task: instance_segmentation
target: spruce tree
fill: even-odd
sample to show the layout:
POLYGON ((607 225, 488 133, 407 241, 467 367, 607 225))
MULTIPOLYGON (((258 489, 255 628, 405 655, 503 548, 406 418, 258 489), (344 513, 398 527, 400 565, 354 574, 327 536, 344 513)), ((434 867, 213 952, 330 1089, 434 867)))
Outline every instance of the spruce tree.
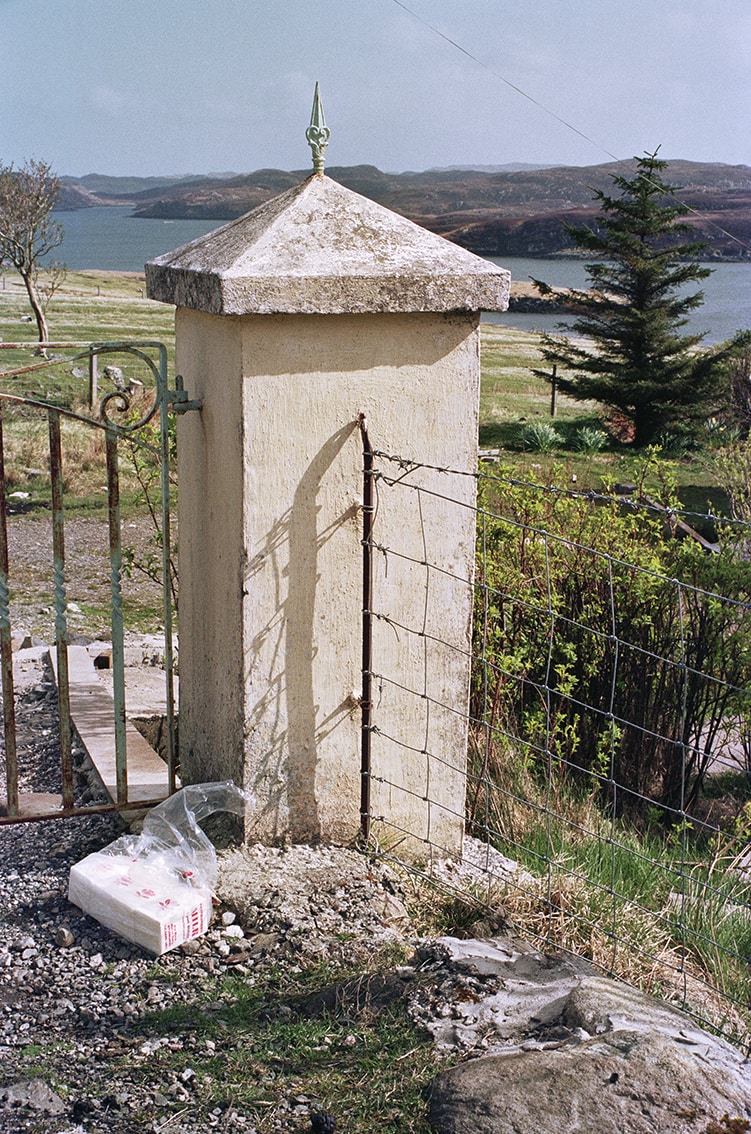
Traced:
MULTIPOLYGON (((634 444, 640 447, 654 442, 663 430, 685 428, 705 416, 721 380, 729 348, 696 351, 703 334, 680 334, 689 313, 703 303, 702 291, 687 293, 683 286, 706 278, 712 271, 696 261, 705 246, 701 241, 684 239, 692 227, 678 219, 688 211, 673 197, 677 189, 663 181, 661 174, 667 164, 654 153, 637 159, 634 176, 612 176, 619 197, 596 191, 601 213, 595 226, 567 227, 579 249, 597 258, 586 266, 591 290, 573 290, 567 302, 576 316, 572 330, 589 341, 586 345, 571 339, 543 335, 543 355, 547 363, 555 364, 557 388, 578 400, 594 400, 624 415, 632 425, 634 444)), ((553 293, 549 285, 534 281, 543 296, 553 293)), ((551 382, 552 374, 538 369, 535 373, 551 382)))

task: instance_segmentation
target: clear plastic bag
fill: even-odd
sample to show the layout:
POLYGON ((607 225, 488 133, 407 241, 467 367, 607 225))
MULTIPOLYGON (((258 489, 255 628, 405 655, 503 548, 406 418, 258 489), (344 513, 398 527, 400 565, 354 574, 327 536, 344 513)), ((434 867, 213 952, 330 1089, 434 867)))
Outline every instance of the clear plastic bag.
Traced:
POLYGON ((216 851, 211 841, 198 824, 216 812, 225 812, 242 817, 253 800, 252 794, 239 788, 231 781, 186 786, 152 809, 146 817, 141 834, 124 836, 105 847, 102 853, 126 856, 132 860, 149 860, 150 864, 159 865, 171 870, 194 885, 214 891, 218 874, 216 851))
POLYGON ((254 799, 231 782, 192 785, 184 788, 150 811, 140 834, 124 836, 70 868, 68 899, 116 933, 158 955, 206 932, 211 920, 212 900, 219 869, 214 846, 199 824, 217 811, 243 816, 254 799))

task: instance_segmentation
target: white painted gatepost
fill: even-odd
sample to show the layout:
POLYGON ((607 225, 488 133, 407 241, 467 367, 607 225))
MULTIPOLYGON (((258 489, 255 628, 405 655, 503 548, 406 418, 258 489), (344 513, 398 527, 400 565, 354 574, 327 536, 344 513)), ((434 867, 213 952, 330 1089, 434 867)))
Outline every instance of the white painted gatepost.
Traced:
MULTIPOLYGON (((510 274, 347 189, 322 173, 322 149, 328 139, 316 94, 311 131, 316 173, 247 215, 147 265, 148 296, 176 305, 176 362, 189 396, 202 401, 202 411, 178 420, 180 605, 180 757, 183 782, 231 779, 254 794, 258 805, 245 837, 267 841, 351 843, 360 829, 360 736, 363 452, 358 418, 366 414, 373 446, 435 465, 476 470, 479 386, 479 311, 507 307, 510 274)), ((411 853, 419 854, 421 837, 458 852, 462 842, 469 667, 466 654, 444 651, 431 662, 449 707, 436 718, 429 748, 444 755, 425 771, 425 725, 396 693, 378 706, 381 730, 415 747, 414 763, 378 735, 373 736, 370 811, 418 837, 411 853)), ((472 577, 475 516, 468 510, 439 511, 430 520, 431 555, 457 576, 472 577)), ((413 688, 422 660, 386 626, 375 625, 374 653, 389 653, 389 670, 405 688, 413 688)), ((443 629, 468 649, 472 598, 467 585, 453 589, 439 613, 443 629)), ((378 514, 379 542, 399 539, 418 550, 423 541, 410 508, 390 500, 388 514, 378 514)), ((375 578, 396 618, 409 621, 411 607, 422 608, 423 592, 394 584, 376 557, 375 578)), ((474 501, 475 481, 465 477, 467 502, 474 501)))

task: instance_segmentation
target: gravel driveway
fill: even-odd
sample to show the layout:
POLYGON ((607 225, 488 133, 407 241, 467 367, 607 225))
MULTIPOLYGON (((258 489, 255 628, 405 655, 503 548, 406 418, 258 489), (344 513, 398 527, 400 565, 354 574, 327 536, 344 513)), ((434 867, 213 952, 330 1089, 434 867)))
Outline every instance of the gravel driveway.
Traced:
MULTIPOLYGON (((47 642, 54 641, 54 608, 52 526, 49 514, 11 515, 8 525, 11 601, 11 620, 13 628, 47 642)), ((68 617, 70 634, 85 633, 92 638, 104 636, 108 629, 108 612, 111 600, 111 586, 107 521, 97 518, 74 516, 65 521, 66 593, 70 605, 68 617)), ((159 619, 162 589, 137 569, 122 581, 124 600, 132 609, 152 608, 159 619)), ((158 553, 152 521, 148 515, 138 515, 122 521, 122 542, 124 548, 131 548, 142 561, 149 554, 158 553)), ((140 629, 150 628, 141 623, 140 629)))

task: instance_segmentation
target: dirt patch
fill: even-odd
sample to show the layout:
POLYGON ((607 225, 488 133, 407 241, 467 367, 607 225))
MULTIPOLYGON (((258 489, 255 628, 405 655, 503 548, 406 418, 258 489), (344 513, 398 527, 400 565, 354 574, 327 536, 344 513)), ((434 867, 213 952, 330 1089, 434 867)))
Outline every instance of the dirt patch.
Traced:
MULTIPOLYGON (((54 584, 51 516, 47 515, 19 515, 9 517, 8 526, 11 623, 14 631, 22 631, 45 642, 54 642, 54 584)), ((71 636, 109 637, 109 612, 112 598, 108 524, 103 518, 73 517, 65 522, 65 590, 68 603, 68 626, 71 636)), ((138 630, 157 629, 148 622, 161 622, 161 588, 139 570, 133 570, 121 580, 126 621, 136 622, 138 630)), ((132 548, 137 560, 159 552, 153 524, 149 516, 136 516, 122 521, 122 548, 132 548)))

